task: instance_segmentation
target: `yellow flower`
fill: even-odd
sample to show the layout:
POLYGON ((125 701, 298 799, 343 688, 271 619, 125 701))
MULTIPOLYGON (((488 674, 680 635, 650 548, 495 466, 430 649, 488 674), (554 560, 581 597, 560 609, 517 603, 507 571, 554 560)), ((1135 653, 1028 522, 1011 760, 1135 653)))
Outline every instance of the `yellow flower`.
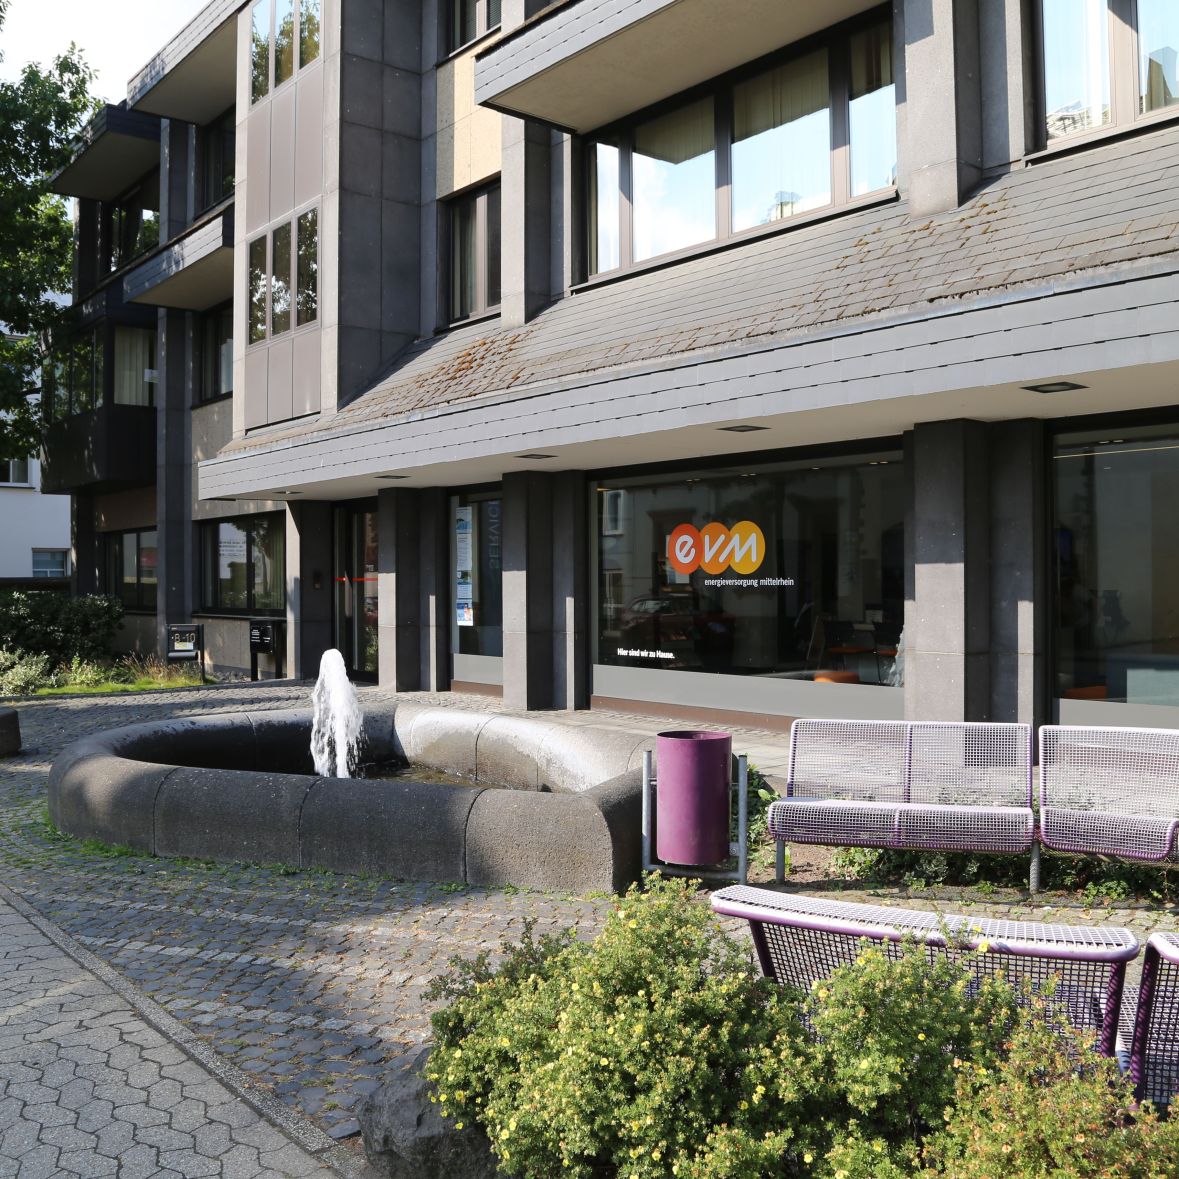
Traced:
POLYGON ((813 1160, 814 1155, 810 1152, 806 1152, 803 1157, 805 1163, 810 1164, 813 1160))
POLYGON ((919 1041, 925 1041, 926 1037, 924 1033, 919 1033, 917 1037, 919 1041))
POLYGON ((858 1066, 860 1070, 865 1070, 870 1067, 871 1061, 867 1058, 862 1058, 859 1062, 858 1066))
POLYGON ((651 1153, 651 1158, 655 1161, 659 1161, 661 1157, 661 1151, 658 1149, 654 1149, 651 1153))
POLYGON ((455 1130, 462 1130, 464 1127, 464 1123, 460 1121, 455 1123, 455 1130))
POLYGON ((978 948, 978 952, 984 954, 988 952, 990 948, 989 942, 985 940, 979 943, 978 948))
POLYGON ((1081 1133, 1077 1133, 1075 1136, 1075 1140, 1079 1143, 1083 1143, 1085 1140, 1085 1135, 1081 1133))
POLYGON ((609 1063, 608 1058, 604 1057, 600 1057, 600 1067, 607 1067, 609 1063))

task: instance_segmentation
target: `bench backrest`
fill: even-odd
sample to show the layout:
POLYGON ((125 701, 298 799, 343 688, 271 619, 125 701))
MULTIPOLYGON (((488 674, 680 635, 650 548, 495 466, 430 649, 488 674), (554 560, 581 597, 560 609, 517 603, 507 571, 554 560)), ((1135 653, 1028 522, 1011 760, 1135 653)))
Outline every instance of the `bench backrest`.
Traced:
POLYGON ((792 725, 787 794, 795 798, 906 803, 933 805, 1031 806, 1031 728, 1025 724, 835 720, 799 720, 792 725))
POLYGON ((768 978, 806 990, 839 967, 855 962, 865 937, 879 944, 886 956, 899 957, 905 937, 913 938, 931 954, 960 955, 963 949, 982 951, 969 959, 971 971, 979 978, 1001 974, 1016 986, 1026 981, 1036 991, 1051 993, 1050 1004, 1067 1016, 1074 1026, 1098 1031, 1100 1050, 1109 1055, 1114 1051, 1126 964, 1139 953, 1139 943, 1130 931, 1124 928, 1050 925, 939 915, 928 912, 842 902, 735 885, 712 894, 713 911, 749 921, 761 968, 768 978))
POLYGON ((1149 1100, 1158 1105, 1168 1104, 1179 1091, 1179 935, 1171 933, 1155 933, 1149 938, 1144 959, 1142 981, 1133 1027, 1129 1071, 1138 1100, 1149 1100))
POLYGON ((1040 731, 1040 807, 1142 816, 1171 820, 1179 817, 1179 730, 1111 727, 1043 726, 1040 731))

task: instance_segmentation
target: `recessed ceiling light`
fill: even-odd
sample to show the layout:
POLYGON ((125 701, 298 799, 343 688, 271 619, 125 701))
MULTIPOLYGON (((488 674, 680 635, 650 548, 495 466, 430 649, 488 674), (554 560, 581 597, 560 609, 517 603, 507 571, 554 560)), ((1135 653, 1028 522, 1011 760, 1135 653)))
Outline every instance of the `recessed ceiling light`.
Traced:
POLYGON ((385 474, 376 476, 377 480, 390 481, 403 480, 409 478, 409 475, 399 474, 385 474))
POLYGON ((1041 394, 1051 394, 1084 389, 1088 387, 1078 383, 1067 381, 1059 381, 1021 387, 1025 390, 1041 394))
POLYGON ((764 426, 749 424, 741 424, 730 426, 717 428, 722 432, 745 433, 768 430, 770 428, 764 426))
POLYGON ((537 453, 528 453, 515 456, 516 458, 524 460, 544 460, 553 459, 557 456, 551 454, 537 453))

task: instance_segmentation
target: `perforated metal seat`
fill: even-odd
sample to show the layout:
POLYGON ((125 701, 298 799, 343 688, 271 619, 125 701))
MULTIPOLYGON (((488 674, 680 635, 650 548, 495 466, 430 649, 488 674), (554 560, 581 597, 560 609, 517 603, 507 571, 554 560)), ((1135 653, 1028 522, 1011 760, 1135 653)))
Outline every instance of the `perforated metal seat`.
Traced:
POLYGON ((1179 1091, 1179 934, 1155 932, 1148 940, 1144 958, 1141 985, 1135 997, 1128 993, 1123 1004, 1122 1020, 1123 1036, 1129 1033, 1130 1045, 1128 1069, 1137 1097, 1161 1105, 1169 1104, 1179 1091))
POLYGON ((1031 803, 1031 731, 1028 725, 1010 724, 797 720, 792 727, 787 797, 770 805, 768 831, 779 842, 1021 854, 1033 848, 1034 818, 1031 803))
POLYGON ((906 935, 924 946, 928 954, 958 955, 965 950, 983 951, 968 961, 977 978, 1001 974, 1015 984, 1026 982, 1036 991, 1050 993, 1049 1004, 1077 1027, 1098 1032, 1098 1049, 1108 1056, 1114 1052, 1126 965, 1137 956, 1140 946, 1132 931, 1123 928, 1053 925, 974 918, 835 901, 736 885, 714 893, 710 901, 716 913, 748 920, 762 973, 776 981, 805 989, 857 958, 863 938, 878 943, 889 957, 898 957, 906 935))
POLYGON ((1179 732, 1172 730, 1109 727, 1044 726, 1040 731, 1040 830, 1043 846, 1062 852, 1108 855, 1154 862, 1177 858, 1176 835, 1179 824, 1179 732))

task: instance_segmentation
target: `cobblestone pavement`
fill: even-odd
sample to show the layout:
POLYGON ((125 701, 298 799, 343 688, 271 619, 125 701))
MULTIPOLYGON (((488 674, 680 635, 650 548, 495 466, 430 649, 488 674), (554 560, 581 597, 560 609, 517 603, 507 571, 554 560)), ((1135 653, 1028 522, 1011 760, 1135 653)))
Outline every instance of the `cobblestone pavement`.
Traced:
POLYGON ((591 934, 604 912, 605 899, 356 878, 271 866, 214 865, 121 854, 57 835, 46 825, 45 784, 52 759, 66 744, 90 733, 157 718, 295 706, 308 701, 309 687, 254 684, 118 697, 69 698, 19 705, 25 752, 0 763, 0 881, 208 1041, 212 1048, 264 1088, 339 1139, 357 1133, 357 1108, 393 1069, 408 1063, 430 1033, 424 989, 454 955, 495 949, 531 916, 541 931, 573 926, 591 934))
MULTIPOLYGON (((46 825, 45 780, 54 755, 71 741, 90 733, 151 719, 293 706, 308 701, 308 686, 254 684, 119 697, 71 698, 19 705, 26 752, 0 763, 0 881, 160 1004, 257 1085, 341 1140, 357 1133, 357 1108, 391 1071, 408 1063, 430 1033, 424 989, 454 954, 471 955, 517 935, 525 918, 535 918, 539 932, 570 926, 592 936, 604 915, 607 899, 357 878, 271 866, 215 865, 122 854, 59 836, 46 825)), ((1016 891, 871 889, 832 882, 820 849, 797 849, 796 872, 789 887, 812 892, 840 888, 846 898, 1071 923, 1103 922, 1131 926, 1143 941, 1149 929, 1179 925, 1174 908, 1085 905, 1075 897, 1044 895, 1035 906, 1016 891)), ((786 735, 736 729, 734 745, 772 774, 786 763, 786 735)), ((565 719, 572 723, 623 724, 650 734, 665 726, 657 719, 596 712, 565 719)), ((501 706, 485 698, 445 696, 439 702, 491 710, 501 706)), ((772 874, 769 857, 762 856, 754 876, 765 882, 772 874)), ((385 698, 377 688, 361 691, 368 708, 385 698)))
POLYGON ((0 899, 0 1176, 27 1179, 72 1176, 88 1179, 116 1174, 124 1179, 221 1175, 252 1179, 275 1176, 332 1176, 337 1173, 299 1147, 139 1016, 119 994, 69 956, 33 924, 0 899))

